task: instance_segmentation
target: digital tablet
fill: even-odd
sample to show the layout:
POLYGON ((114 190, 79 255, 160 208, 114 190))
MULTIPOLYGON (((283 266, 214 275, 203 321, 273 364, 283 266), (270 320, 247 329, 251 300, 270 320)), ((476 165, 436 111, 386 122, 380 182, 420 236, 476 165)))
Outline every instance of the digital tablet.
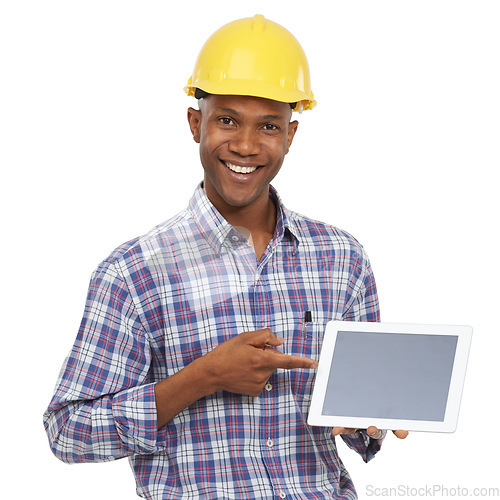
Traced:
POLYGON ((315 426, 337 426, 364 429, 372 425, 382 429, 441 432, 454 432, 456 428, 472 333, 471 326, 404 324, 332 321, 327 324, 318 366, 307 424, 315 426))

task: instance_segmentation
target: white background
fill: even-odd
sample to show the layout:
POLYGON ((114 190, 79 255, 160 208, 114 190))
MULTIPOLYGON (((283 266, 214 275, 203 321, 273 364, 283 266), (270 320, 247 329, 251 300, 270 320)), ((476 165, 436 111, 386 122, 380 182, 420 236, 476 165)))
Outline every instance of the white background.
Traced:
POLYGON ((100 499, 136 499, 134 481, 126 459, 106 464, 64 465, 51 455, 42 425, 42 414, 51 396, 58 372, 77 332, 91 272, 115 246, 144 232, 184 208, 202 174, 198 152, 187 128, 186 107, 195 103, 182 92, 201 45, 212 32, 228 21, 261 13, 291 30, 308 54, 317 108, 300 116, 301 126, 285 163, 274 183, 289 208, 348 230, 361 241, 369 253, 378 283, 383 321, 466 324, 474 326, 474 336, 458 431, 449 435, 413 433, 403 442, 390 435, 376 459, 365 465, 358 456, 339 443, 341 454, 362 498, 368 498, 375 489, 409 487, 413 496, 428 485, 449 488, 500 487, 498 475, 499 290, 499 229, 498 176, 500 161, 500 5, 496 0, 336 1, 234 1, 10 1, 3 1, 0 8, 0 117, 2 297, 1 406, 3 498, 100 499))

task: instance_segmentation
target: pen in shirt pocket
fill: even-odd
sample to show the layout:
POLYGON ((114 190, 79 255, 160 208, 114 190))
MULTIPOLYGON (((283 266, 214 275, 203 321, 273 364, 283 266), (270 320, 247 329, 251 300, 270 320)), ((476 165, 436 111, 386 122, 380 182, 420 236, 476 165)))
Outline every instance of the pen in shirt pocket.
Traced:
POLYGON ((303 325, 302 329, 304 338, 307 338, 307 327, 308 323, 312 323, 312 313, 310 310, 306 310, 304 316, 303 325))

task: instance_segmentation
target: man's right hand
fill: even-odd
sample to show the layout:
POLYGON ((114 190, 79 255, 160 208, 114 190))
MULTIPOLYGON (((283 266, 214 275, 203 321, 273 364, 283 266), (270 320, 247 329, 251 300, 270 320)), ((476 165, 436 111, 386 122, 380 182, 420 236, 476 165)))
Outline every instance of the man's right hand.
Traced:
POLYGON ((205 355, 197 359, 175 374, 155 384, 155 398, 157 414, 157 427, 161 427, 183 410, 196 401, 219 390, 224 390, 242 395, 258 396, 273 372, 278 368, 291 369, 298 368, 315 369, 318 363, 312 359, 286 355, 276 349, 283 343, 283 339, 279 338, 269 329, 262 330, 242 333, 224 342, 205 355))
POLYGON ((275 335, 270 329, 266 329, 250 332, 245 332, 226 341, 198 360, 203 365, 214 392, 218 390, 224 390, 235 393, 252 396, 258 396, 262 391, 266 383, 274 371, 279 368, 288 369, 302 368, 309 369, 317 368, 318 363, 312 359, 284 354, 276 349, 283 343, 283 339, 275 335))

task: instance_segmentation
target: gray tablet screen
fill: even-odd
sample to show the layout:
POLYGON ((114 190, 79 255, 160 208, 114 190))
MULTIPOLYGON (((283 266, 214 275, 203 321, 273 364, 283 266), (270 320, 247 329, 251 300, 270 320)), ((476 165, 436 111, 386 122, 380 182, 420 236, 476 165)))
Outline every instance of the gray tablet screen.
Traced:
POLYGON ((444 417, 458 337, 451 335, 429 335, 338 331, 323 409, 323 415, 360 417, 389 418, 411 420, 443 421, 444 417))

